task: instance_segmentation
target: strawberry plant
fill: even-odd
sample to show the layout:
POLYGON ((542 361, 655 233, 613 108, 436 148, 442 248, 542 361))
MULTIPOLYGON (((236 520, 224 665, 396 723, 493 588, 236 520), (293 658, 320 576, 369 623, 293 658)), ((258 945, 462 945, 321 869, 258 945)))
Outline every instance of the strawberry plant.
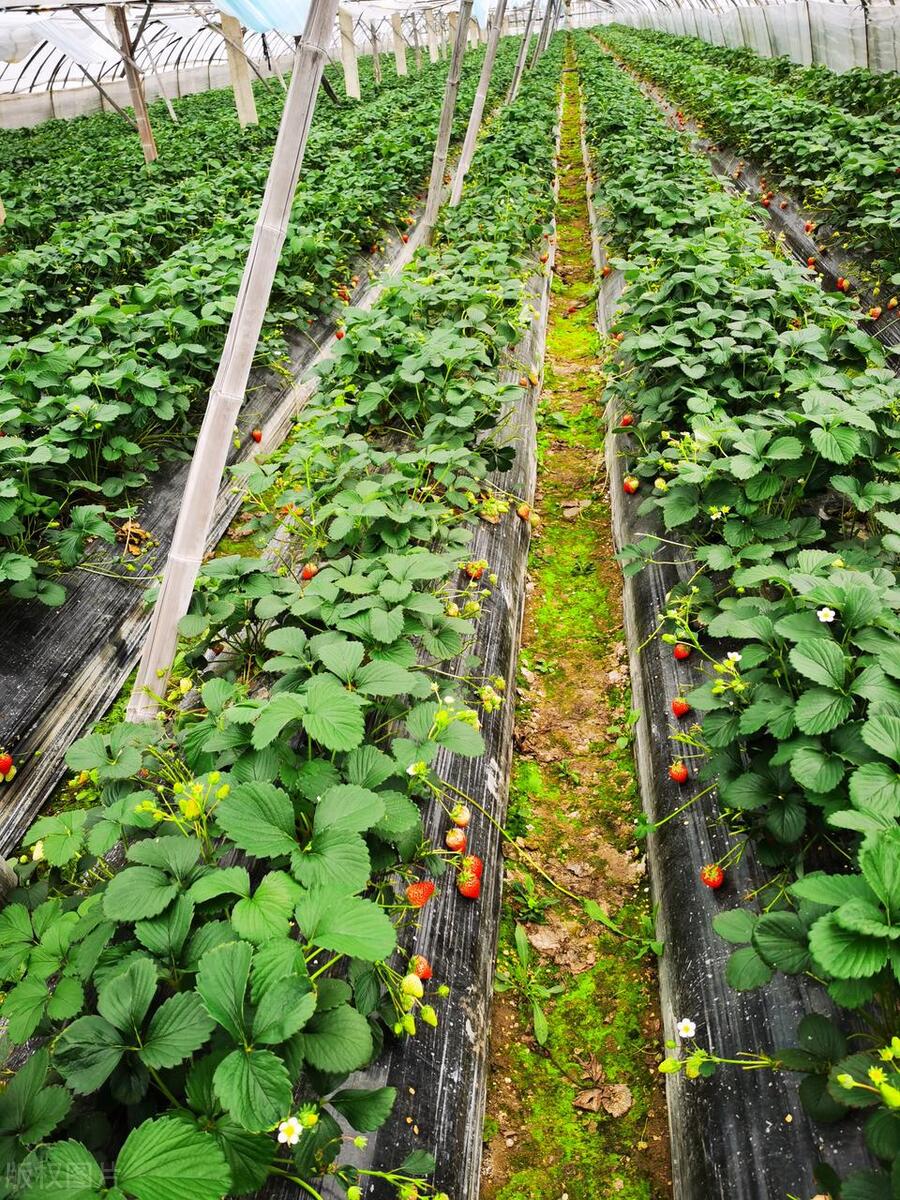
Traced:
MULTIPOLYGON (((706 760, 701 773, 717 782, 717 817, 733 838, 729 852, 700 871, 700 883, 718 891, 748 841, 768 875, 751 906, 719 914, 714 928, 734 946, 726 978, 739 991, 767 985, 776 971, 815 977, 838 1006, 853 1010, 874 1045, 890 1048, 895 1031, 900 967, 892 941, 898 903, 896 863, 900 860, 898 613, 895 572, 900 530, 896 418, 900 388, 880 344, 859 326, 857 313, 842 294, 827 294, 768 239, 742 202, 724 193, 686 134, 670 128, 637 87, 590 38, 579 37, 588 137, 597 183, 596 214, 625 275, 609 398, 611 412, 634 411, 640 436, 621 446, 630 472, 655 483, 640 512, 657 516, 662 531, 622 550, 624 568, 636 572, 673 538, 692 551, 696 573, 668 595, 659 630, 677 658, 699 659, 705 680, 682 697, 699 715, 687 742, 706 760)), ((860 1105, 886 1105, 868 1144, 890 1172, 897 1148, 887 1071, 870 1059, 831 1075, 844 1049, 816 1058, 801 1028, 799 1047, 770 1054, 760 1065, 810 1071, 800 1095, 814 1118, 833 1120, 860 1105)), ((662 1069, 707 1076, 725 1061, 699 1047, 662 1069)), ((846 1195, 888 1195, 888 1174, 875 1172, 846 1180, 846 1195)), ((642 38, 621 34, 621 44, 644 46, 642 38)))
MULTIPOLYGON (((369 1064, 387 1038, 415 1036, 418 1024, 435 1025, 449 988, 433 983, 431 965, 397 950, 397 932, 433 897, 441 856, 424 843, 418 801, 438 752, 474 757, 484 752, 478 713, 487 706, 468 654, 484 587, 460 570, 487 476, 504 457, 492 442, 516 393, 497 382, 500 359, 525 328, 531 256, 553 208, 552 153, 561 54, 552 47, 480 143, 461 203, 441 221, 437 237, 369 313, 356 313, 293 437, 269 460, 242 469, 252 497, 246 510, 261 536, 287 520, 292 542, 278 561, 230 556, 208 562, 182 629, 180 662, 189 673, 164 704, 162 720, 139 726, 115 723, 74 743, 67 759, 91 805, 46 815, 30 831, 17 869, 19 885, 0 917, 0 961, 8 1035, 17 1046, 36 1036, 44 1046, 7 1084, 9 1137, 0 1144, 10 1200, 29 1200, 33 1180, 77 1170, 81 1196, 101 1196, 106 1185, 95 1154, 110 1162, 120 1195, 153 1200, 184 1190, 208 1199, 255 1193, 272 1174, 317 1197, 316 1178, 328 1173, 351 1196, 379 1178, 397 1195, 431 1195, 427 1153, 378 1171, 346 1162, 343 1144, 382 1125, 394 1105, 395 1089, 345 1087, 348 1074, 369 1064), (439 373, 421 361, 405 373, 411 346, 428 343, 453 350, 439 373), (449 694, 445 676, 462 653, 465 672, 449 694), (212 670, 204 651, 218 647, 212 670)), ((475 855, 464 858, 465 895, 477 894, 484 865, 475 855)), ((452 826, 460 835, 471 814, 460 809, 452 826)))

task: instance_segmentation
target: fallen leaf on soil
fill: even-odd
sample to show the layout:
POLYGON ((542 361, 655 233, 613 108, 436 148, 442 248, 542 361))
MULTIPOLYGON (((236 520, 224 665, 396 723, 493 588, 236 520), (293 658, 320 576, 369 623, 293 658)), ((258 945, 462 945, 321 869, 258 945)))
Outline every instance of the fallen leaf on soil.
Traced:
POLYGON ((559 933, 545 926, 539 926, 527 932, 527 938, 532 947, 541 952, 552 952, 559 949, 561 942, 559 933))
POLYGON ((584 511, 591 506, 592 501, 589 499, 563 501, 561 504, 563 518, 569 520, 574 520, 584 511))
POLYGON ((578 1094, 572 1102, 575 1107, 584 1111, 598 1112, 602 1109, 608 1114, 617 1118, 628 1112, 633 1103, 633 1098, 629 1088, 623 1084, 604 1084, 594 1088, 586 1089, 578 1094))

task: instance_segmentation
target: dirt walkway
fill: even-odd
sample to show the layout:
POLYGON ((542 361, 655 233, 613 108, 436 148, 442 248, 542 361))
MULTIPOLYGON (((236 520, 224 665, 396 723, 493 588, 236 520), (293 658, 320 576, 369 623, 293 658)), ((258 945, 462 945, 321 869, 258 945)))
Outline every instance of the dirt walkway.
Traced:
POLYGON ((664 1097, 656 1067, 660 1030, 653 953, 640 955, 650 932, 648 890, 632 829, 639 808, 632 755, 630 695, 622 624, 620 576, 612 548, 602 448, 602 377, 593 323, 594 289, 579 121, 578 77, 570 60, 564 79, 557 255, 541 410, 538 511, 544 524, 533 546, 520 672, 514 771, 507 828, 538 865, 574 896, 595 900, 631 940, 618 936, 586 916, 579 902, 549 888, 529 863, 514 853, 507 865, 493 1025, 481 1200, 658 1200, 671 1194, 664 1097))

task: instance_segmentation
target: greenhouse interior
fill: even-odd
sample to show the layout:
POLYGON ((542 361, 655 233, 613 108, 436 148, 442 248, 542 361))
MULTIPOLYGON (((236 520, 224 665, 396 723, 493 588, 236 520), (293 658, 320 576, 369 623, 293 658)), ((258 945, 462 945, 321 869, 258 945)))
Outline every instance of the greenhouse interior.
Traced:
POLYGON ((900 1200, 900 8, 884 0, 150 0, 112 3, 0 2, 0 1057, 0 1200, 900 1200))

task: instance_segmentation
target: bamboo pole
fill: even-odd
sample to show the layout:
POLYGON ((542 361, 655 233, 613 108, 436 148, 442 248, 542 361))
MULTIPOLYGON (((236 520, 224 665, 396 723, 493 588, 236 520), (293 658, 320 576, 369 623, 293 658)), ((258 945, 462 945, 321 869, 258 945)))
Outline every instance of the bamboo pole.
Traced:
POLYGON ((341 47, 341 55, 344 77, 345 90, 347 97, 359 100, 361 96, 357 55, 354 37, 354 17, 348 10, 341 8, 339 12, 339 23, 341 47))
POLYGON ((372 51, 373 69, 374 80, 376 85, 380 85, 382 81, 382 73, 380 57, 378 47, 376 27, 374 21, 370 23, 370 35, 372 51))
MULTIPOLYGON (((149 44, 145 42, 144 51, 149 61, 151 70, 167 109, 170 118, 175 124, 179 124, 177 116, 172 105, 150 49, 149 44)), ((121 48, 106 33, 87 17, 80 8, 73 9, 76 16, 117 53, 122 54, 121 48)), ((134 57, 134 52, 146 22, 146 13, 130 47, 129 59, 135 70, 141 71, 134 57)))
POLYGON ((515 101, 524 68, 537 6, 538 0, 531 1, 516 64, 506 100, 508 105, 515 101))
POLYGON ((125 7, 109 5, 107 9, 112 18, 119 42, 123 65, 145 160, 149 164, 159 157, 148 112, 140 73, 134 63, 125 7))
POLYGON ((397 77, 407 75, 406 43, 402 32, 402 15, 394 12, 391 16, 391 23, 393 42, 393 49, 397 77))
POLYGON ((546 5, 535 49, 529 64, 529 69, 533 68, 543 52, 554 7, 554 0, 546 0, 546 5))
POLYGON ((448 74, 434 153, 428 191, 422 220, 423 240, 430 241, 436 221, 442 195, 454 112, 458 93, 469 22, 473 0, 461 0, 450 66, 448 74))
POLYGON ((239 123, 241 127, 258 124, 258 118, 243 41, 243 32, 240 20, 220 10, 219 14, 225 45, 229 71, 239 123))
POLYGON ((417 16, 414 12, 411 18, 412 26, 412 34, 415 57, 415 63, 416 71, 420 72, 422 68, 422 51, 417 22, 417 16))
POLYGON ((437 63, 439 56, 437 18, 437 14, 430 10, 425 10, 425 20, 429 58, 432 64, 437 63))
POLYGON ((507 0, 498 0, 497 7, 489 23, 488 40, 478 85, 469 120, 463 146, 454 179, 449 203, 452 207, 459 204, 465 177, 473 159, 477 138, 481 125, 507 4, 507 0))
POLYGON ((296 49, 290 83, 263 198, 220 361, 197 442, 164 575, 127 712, 128 721, 148 720, 157 710, 157 694, 164 689, 176 647, 178 622, 187 610, 202 559, 237 417, 241 408, 286 233, 326 58, 326 48, 337 14, 338 0, 312 0, 304 34, 296 49))

